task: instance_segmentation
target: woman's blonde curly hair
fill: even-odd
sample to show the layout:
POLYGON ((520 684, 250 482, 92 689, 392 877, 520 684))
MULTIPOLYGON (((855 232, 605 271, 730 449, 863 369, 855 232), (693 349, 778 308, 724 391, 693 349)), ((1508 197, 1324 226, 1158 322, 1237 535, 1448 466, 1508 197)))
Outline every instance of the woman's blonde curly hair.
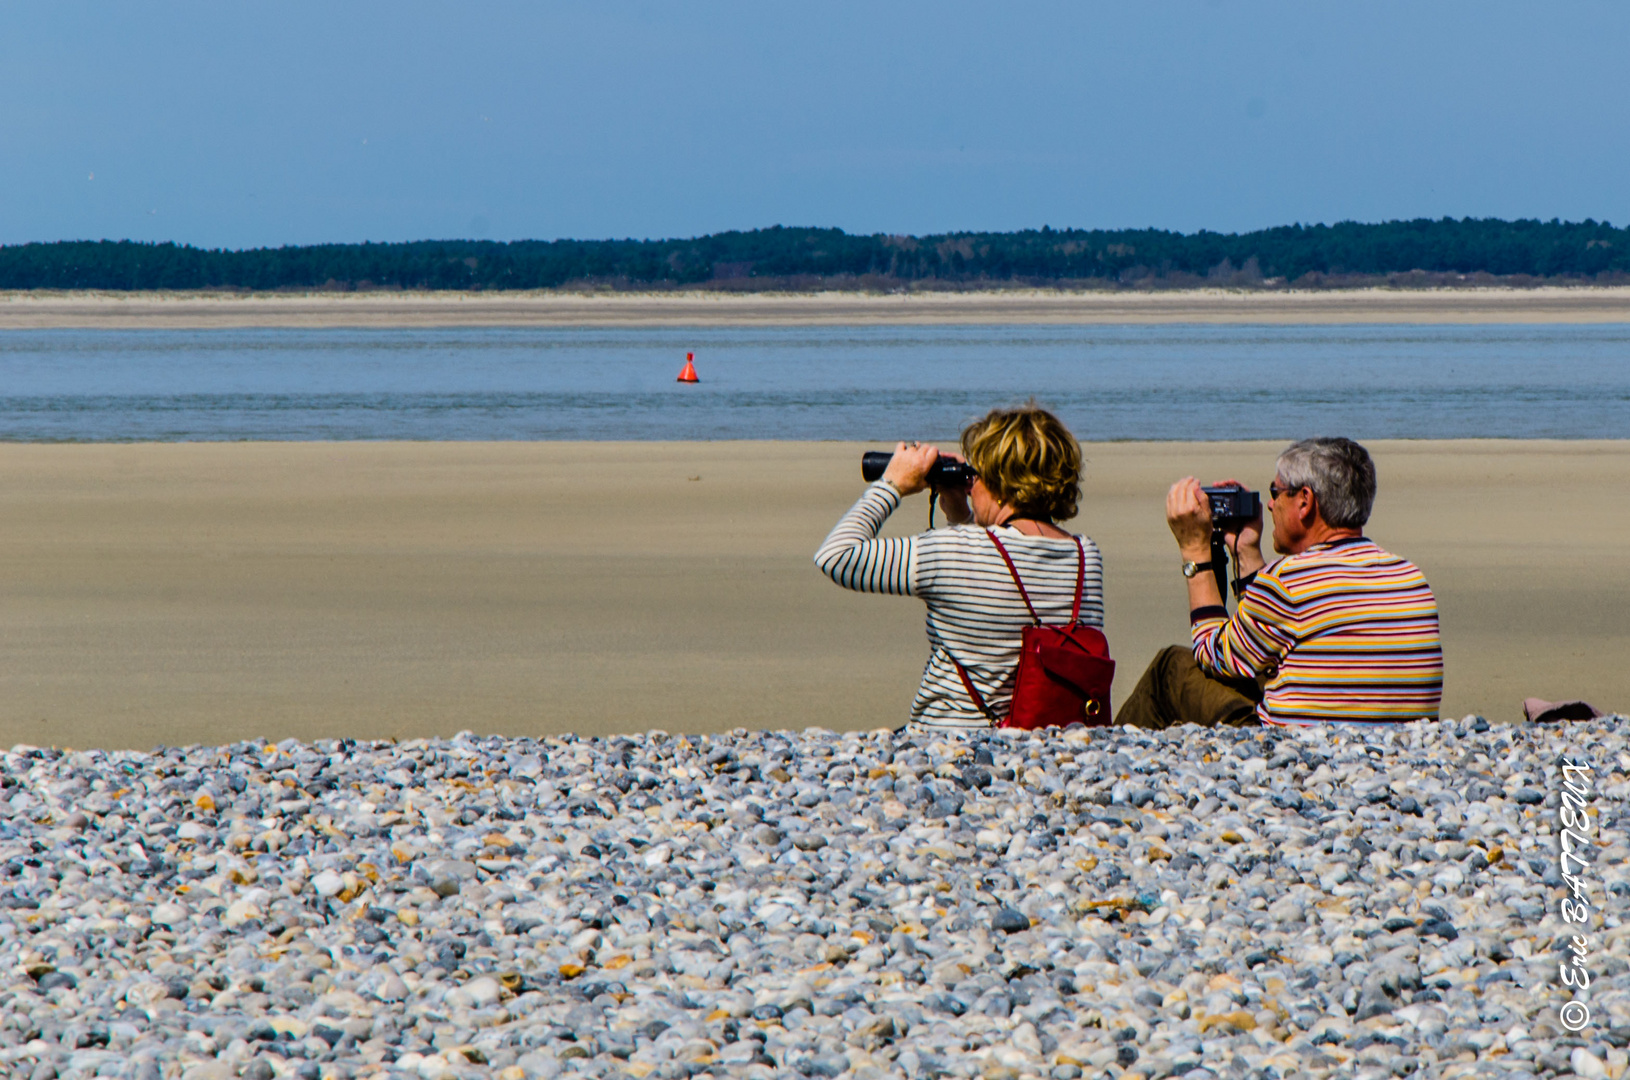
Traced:
POLYGON ((994 410, 965 429, 961 437, 962 454, 994 497, 1014 507, 1020 516, 1057 522, 1074 518, 1078 511, 1082 459, 1079 443, 1058 418, 1033 402, 1016 408, 994 410))

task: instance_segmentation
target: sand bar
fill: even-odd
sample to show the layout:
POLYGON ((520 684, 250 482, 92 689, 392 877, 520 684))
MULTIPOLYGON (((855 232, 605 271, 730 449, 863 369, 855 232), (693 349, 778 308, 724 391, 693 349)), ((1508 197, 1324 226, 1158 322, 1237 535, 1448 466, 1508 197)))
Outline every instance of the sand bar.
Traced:
MULTIPOLYGON (((0 619, 0 742, 136 748, 243 738, 448 734, 464 729, 512 734, 789 727, 874 728, 903 720, 927 650, 916 600, 848 594, 822 578, 809 561, 815 546, 860 490, 857 443, 449 443, 0 445, 0 553, 5 569, 0 619)), ((1521 697, 1582 697, 1604 708, 1630 709, 1630 635, 1621 610, 1630 585, 1622 492, 1630 478, 1630 442, 1376 442, 1382 491, 1370 534, 1423 566, 1441 598, 1449 671, 1445 713, 1515 719, 1521 697)), ((1266 484, 1276 444, 1091 444, 1081 529, 1099 541, 1107 562, 1108 633, 1124 696, 1158 646, 1186 638, 1186 603, 1160 508, 1167 483, 1186 472, 1266 484)), ((914 498, 890 526, 921 529, 926 506, 914 498)))
POLYGON ((1630 323, 1630 287, 1546 287, 1531 289, 1373 289, 1267 292, 1216 289, 1149 292, 1026 290, 884 294, 856 292, 786 293, 654 292, 650 293, 510 292, 497 293, 393 292, 287 294, 28 292, 0 293, 0 330, 57 328, 156 329, 272 327, 729 326, 771 325, 1260 323, 1265 324, 1553 323, 1630 323))

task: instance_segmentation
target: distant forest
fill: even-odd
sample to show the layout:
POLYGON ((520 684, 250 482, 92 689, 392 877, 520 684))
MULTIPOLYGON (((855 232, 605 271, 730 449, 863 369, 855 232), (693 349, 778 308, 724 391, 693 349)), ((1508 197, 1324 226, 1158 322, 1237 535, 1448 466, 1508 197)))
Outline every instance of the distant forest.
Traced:
POLYGON ((427 289, 432 290, 507 290, 569 287, 734 289, 1055 287, 1078 288, 1179 288, 1210 284, 1239 288, 1325 288, 1381 284, 1400 286, 1630 282, 1630 231, 1605 222, 1444 219, 1371 224, 1295 225, 1239 234, 1145 230, 1032 230, 1008 233, 955 233, 929 236, 851 235, 837 229, 779 227, 677 240, 433 241, 292 246, 235 251, 124 241, 34 243, 0 247, 0 287, 4 289, 193 290, 427 289))

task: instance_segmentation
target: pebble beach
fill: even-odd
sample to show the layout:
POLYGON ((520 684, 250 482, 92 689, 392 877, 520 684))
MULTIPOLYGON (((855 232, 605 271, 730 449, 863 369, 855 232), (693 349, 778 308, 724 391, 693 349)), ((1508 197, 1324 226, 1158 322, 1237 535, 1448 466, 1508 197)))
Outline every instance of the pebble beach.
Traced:
POLYGON ((743 732, 718 735, 254 742, 141 752, 16 748, 0 757, 0 1075, 28 1078, 596 1078, 1127 1078, 1621 1075, 1630 1038, 1630 931, 1622 925, 1630 721, 1617 715, 1585 724, 1506 726, 1471 717, 1386 731, 1072 729, 1063 733, 743 732), (1579 876, 1591 914, 1583 926, 1562 922, 1557 843, 1561 758, 1589 764, 1590 868, 1579 876), (1589 1022, 1576 1033, 1561 1026, 1558 972, 1574 933, 1589 935, 1589 1022))

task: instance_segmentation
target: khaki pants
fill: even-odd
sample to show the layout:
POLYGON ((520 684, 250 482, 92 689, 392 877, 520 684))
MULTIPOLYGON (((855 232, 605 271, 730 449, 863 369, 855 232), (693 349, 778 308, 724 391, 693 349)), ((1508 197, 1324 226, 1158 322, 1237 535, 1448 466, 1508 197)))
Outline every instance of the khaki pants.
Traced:
POLYGON ((1129 698, 1124 702, 1115 718, 1115 724, 1157 729, 1189 723, 1205 726, 1245 726, 1258 724, 1255 708, 1262 698, 1261 689, 1255 681, 1209 675, 1199 665, 1189 647, 1172 645, 1156 655, 1129 698))

